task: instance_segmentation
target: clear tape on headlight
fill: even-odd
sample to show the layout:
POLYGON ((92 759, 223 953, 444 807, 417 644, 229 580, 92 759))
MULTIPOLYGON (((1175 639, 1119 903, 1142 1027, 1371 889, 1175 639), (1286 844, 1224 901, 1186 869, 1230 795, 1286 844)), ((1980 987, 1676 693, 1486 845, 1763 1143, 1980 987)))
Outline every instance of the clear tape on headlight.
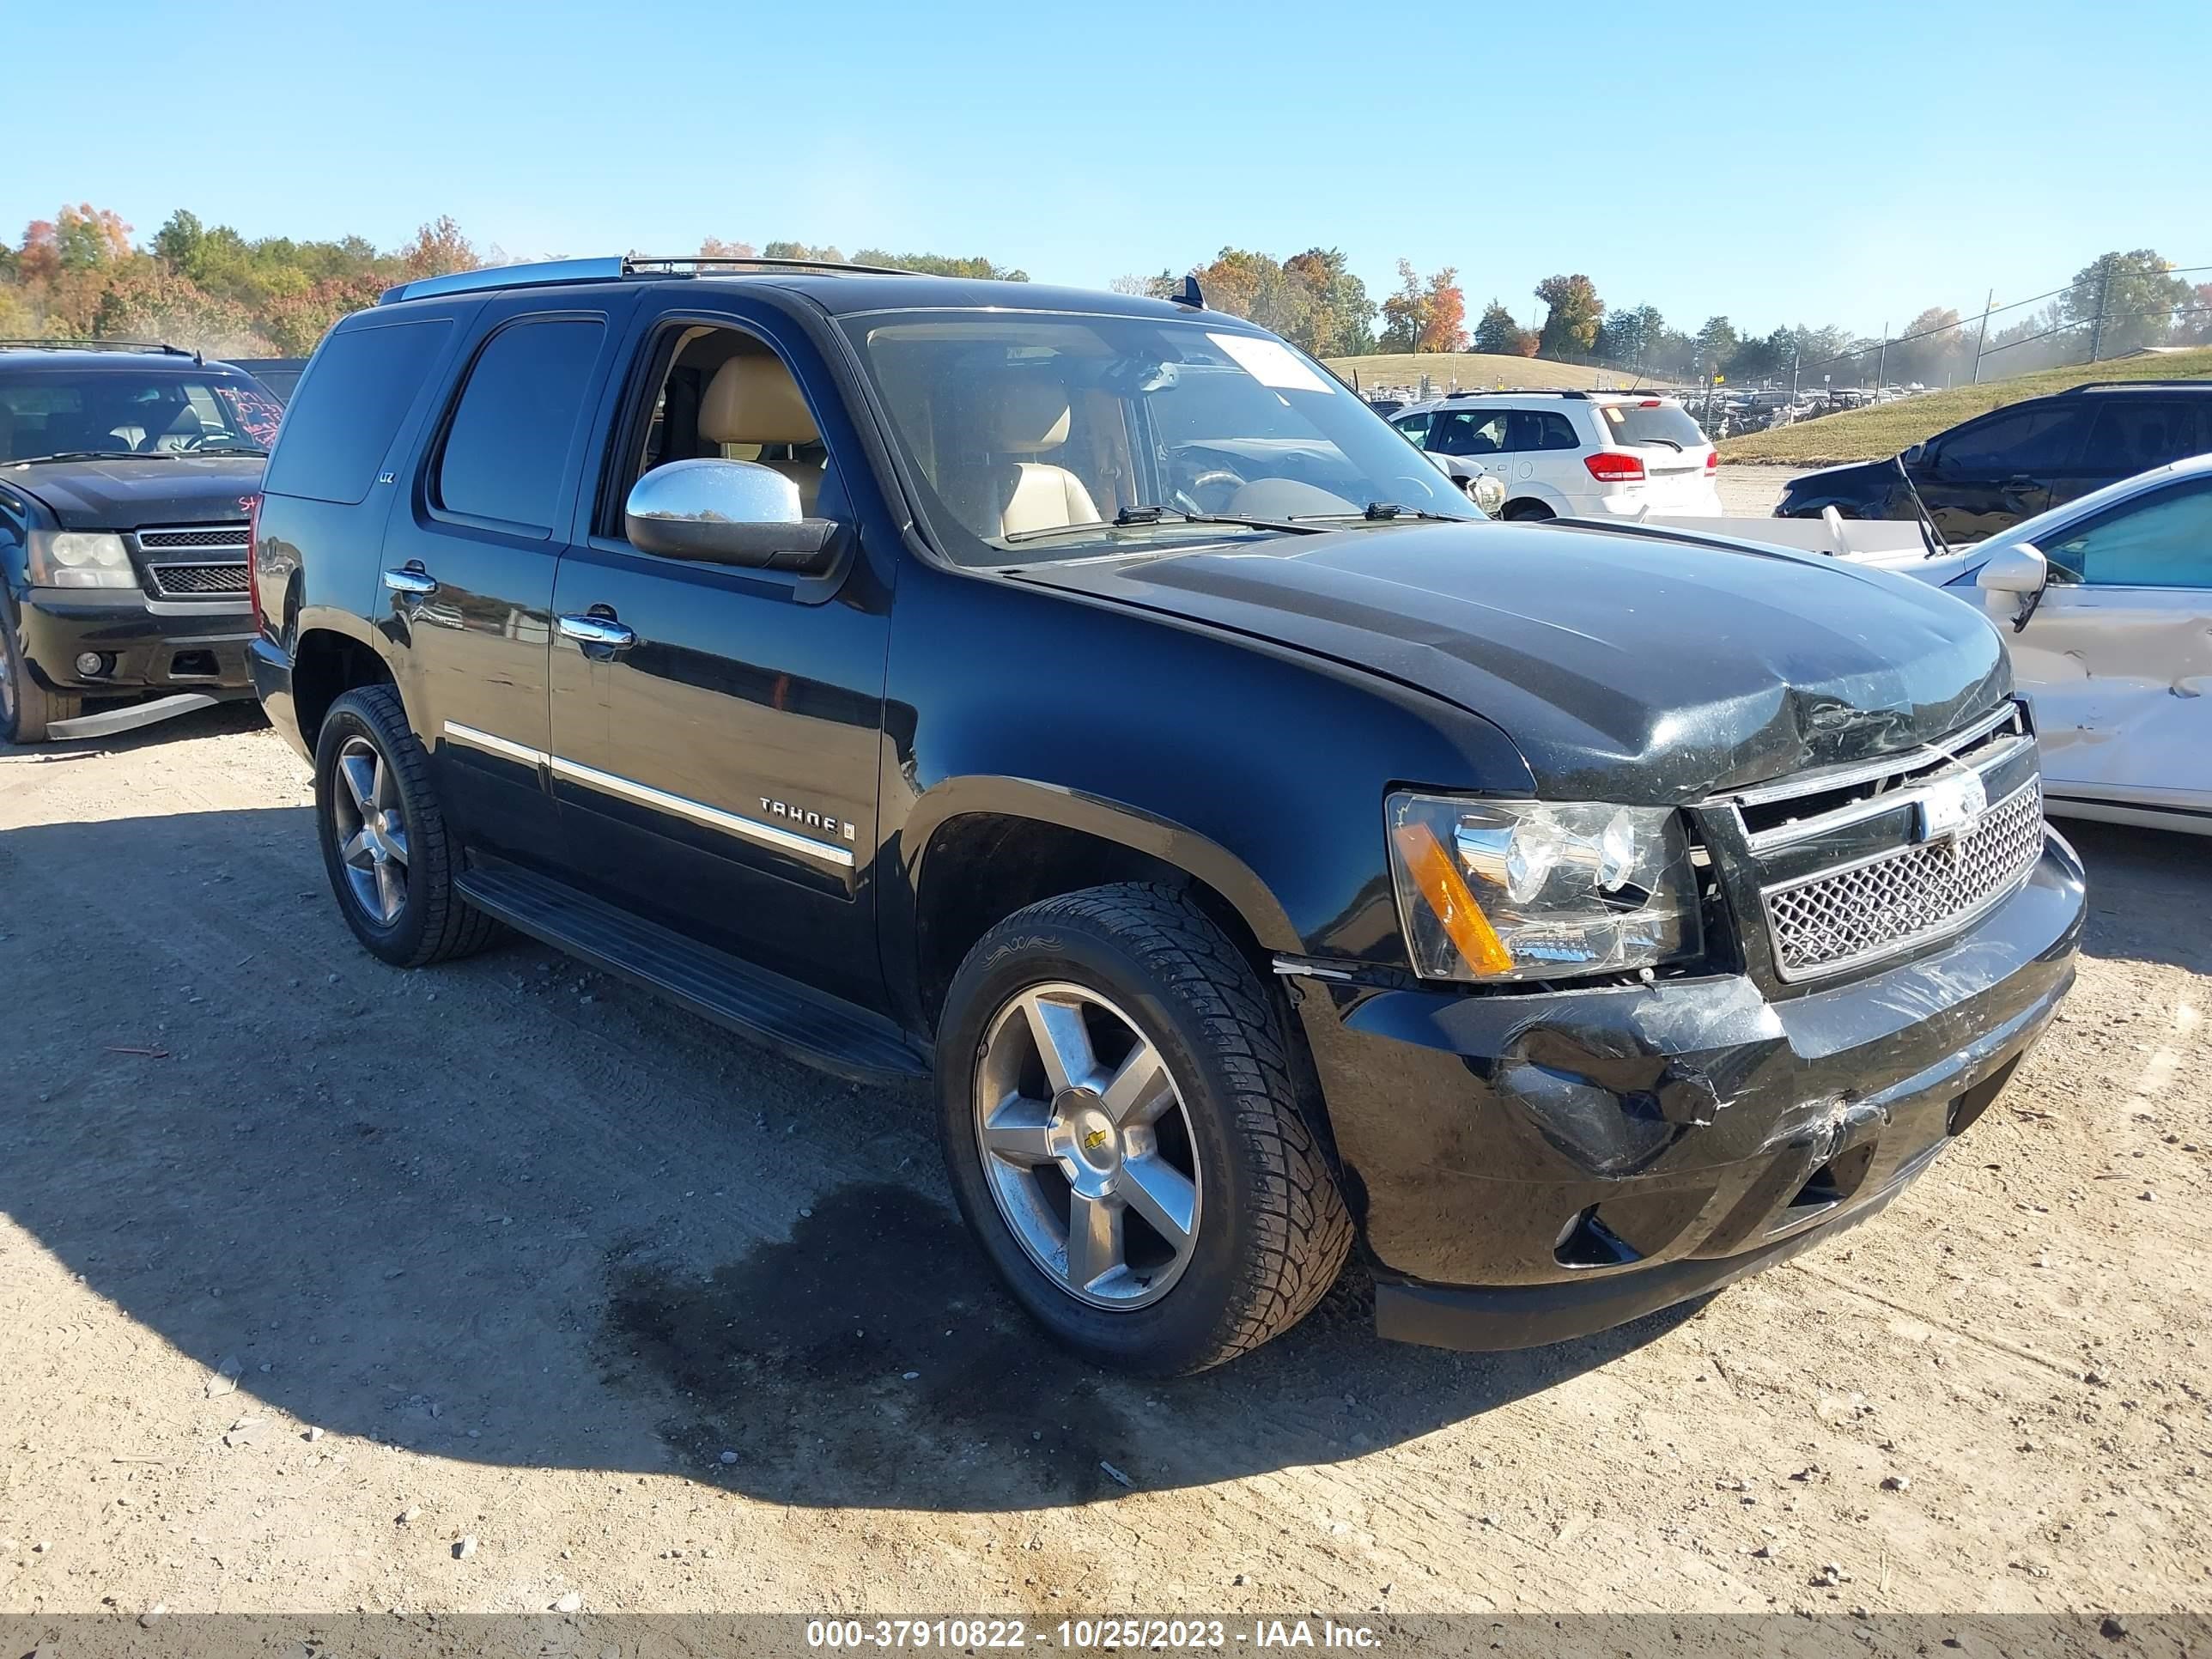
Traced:
POLYGON ((1680 814, 1670 809, 1579 803, 1491 801, 1399 792, 1385 803, 1394 881, 1407 942, 1415 969, 1425 977, 1467 981, 1553 979, 1650 968, 1697 953, 1701 945, 1697 880, 1680 814))
POLYGON ((58 588, 135 588, 139 585, 122 538, 110 533, 78 532, 33 532, 28 544, 28 572, 32 586, 58 588))

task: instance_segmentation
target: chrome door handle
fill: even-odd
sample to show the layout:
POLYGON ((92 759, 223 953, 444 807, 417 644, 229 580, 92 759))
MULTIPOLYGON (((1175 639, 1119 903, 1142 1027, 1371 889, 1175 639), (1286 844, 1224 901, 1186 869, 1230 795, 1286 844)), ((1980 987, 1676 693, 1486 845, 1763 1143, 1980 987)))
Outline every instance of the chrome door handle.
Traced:
POLYGON ((416 567, 386 570, 381 574, 384 587, 393 592, 410 597, 423 598, 434 594, 439 589, 438 581, 416 567))
POLYGON ((632 629, 616 621, 587 614, 560 616, 556 622, 562 636, 587 647, 595 647, 616 650, 626 648, 635 644, 635 635, 632 629))

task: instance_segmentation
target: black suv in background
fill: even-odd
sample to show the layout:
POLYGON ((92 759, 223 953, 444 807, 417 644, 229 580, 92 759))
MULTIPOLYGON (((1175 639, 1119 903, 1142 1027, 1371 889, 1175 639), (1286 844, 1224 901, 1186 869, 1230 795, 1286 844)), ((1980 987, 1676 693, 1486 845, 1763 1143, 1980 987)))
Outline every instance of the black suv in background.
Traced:
POLYGON ((1040 1323, 1094 1361, 1160 1373, 1195 1370, 1247 1351, 1299 1320, 1363 1247, 1384 1334, 1479 1348, 1594 1331, 1729 1281, 1874 1212, 1989 1107, 2069 985, 2084 901, 2078 863, 2043 823, 2035 745, 1991 625, 1924 584, 1833 560, 1622 527, 1496 525, 1316 362, 1247 322, 1183 301, 775 263, 599 259, 425 280, 337 325, 307 368, 271 458, 252 561, 262 617, 252 668, 271 720, 313 767, 316 830, 338 907, 365 949, 401 968, 454 957, 512 926, 840 1075, 933 1079, 951 1184, 982 1249, 1040 1323))
POLYGON ((246 374, 170 346, 22 343, 0 344, 0 741, 104 734, 227 698, 251 696, 244 652, 253 630, 246 573, 248 511, 282 410, 246 374), (86 715, 87 700, 115 700, 124 707, 86 715))
POLYGON ((1947 542, 1982 540, 2051 507, 2143 471, 2212 450, 2212 380, 2091 382, 2051 395, 2009 404, 1960 424, 1912 447, 1893 459, 1824 469, 1795 478, 1786 488, 1775 516, 1815 517, 1832 505, 1844 518, 1909 520, 1921 517, 1911 496, 1915 489, 1947 542))

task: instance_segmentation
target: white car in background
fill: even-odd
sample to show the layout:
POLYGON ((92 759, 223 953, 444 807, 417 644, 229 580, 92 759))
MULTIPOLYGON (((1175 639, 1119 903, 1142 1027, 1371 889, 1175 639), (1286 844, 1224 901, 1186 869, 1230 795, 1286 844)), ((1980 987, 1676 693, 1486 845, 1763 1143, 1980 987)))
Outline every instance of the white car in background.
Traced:
POLYGON ((1723 512, 1715 481, 1717 453, 1698 424, 1677 399, 1626 392, 1565 391, 1468 393, 1437 399, 1401 410, 1390 420, 1410 441, 1440 460, 1474 462, 1504 484, 1503 517, 1510 520, 1583 517, 1638 520, 1648 516, 1717 515, 1723 512))
POLYGON ((2031 702, 2041 746, 2047 811, 2057 815, 2212 835, 2212 454, 2148 471, 2022 521, 1992 538, 1933 559, 1905 554, 1856 555, 1855 562, 1880 565, 1941 584, 1984 608, 2007 638, 2017 684, 2031 702))

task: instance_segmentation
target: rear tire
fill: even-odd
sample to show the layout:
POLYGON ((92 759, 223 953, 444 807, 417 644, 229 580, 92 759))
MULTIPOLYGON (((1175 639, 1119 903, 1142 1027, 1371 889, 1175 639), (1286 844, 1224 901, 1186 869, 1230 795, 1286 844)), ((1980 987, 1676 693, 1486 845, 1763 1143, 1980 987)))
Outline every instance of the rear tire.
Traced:
POLYGON ((1279 997, 1205 913, 1169 887, 1118 884, 1045 900, 998 924, 968 954, 946 997, 937 1054, 941 1130, 953 1188, 969 1225, 1018 1301, 1058 1341, 1096 1364, 1146 1375, 1184 1376, 1253 1350, 1299 1322, 1334 1284, 1352 1243, 1352 1224, 1319 1139, 1299 1112, 1279 997), (1038 1004, 1048 1030, 1072 1018, 1073 1036, 1053 1038, 1072 1085, 1054 1091, 1036 1033, 1038 1004), (1131 1075, 1144 1054, 1159 1082, 1118 1094, 1108 1083, 1131 1075))
POLYGON ((410 727, 398 691, 387 684, 349 690, 331 704, 318 737, 315 763, 315 820, 327 872, 343 915, 364 948, 392 965, 412 968, 472 954, 495 940, 502 930, 491 918, 469 906, 453 887, 460 860, 444 824, 425 751, 410 727))
POLYGON ((16 619, 13 612, 0 603, 0 740, 23 745, 47 740, 49 725, 76 717, 82 711, 82 695, 50 690, 37 681, 21 655, 16 639, 16 619))

